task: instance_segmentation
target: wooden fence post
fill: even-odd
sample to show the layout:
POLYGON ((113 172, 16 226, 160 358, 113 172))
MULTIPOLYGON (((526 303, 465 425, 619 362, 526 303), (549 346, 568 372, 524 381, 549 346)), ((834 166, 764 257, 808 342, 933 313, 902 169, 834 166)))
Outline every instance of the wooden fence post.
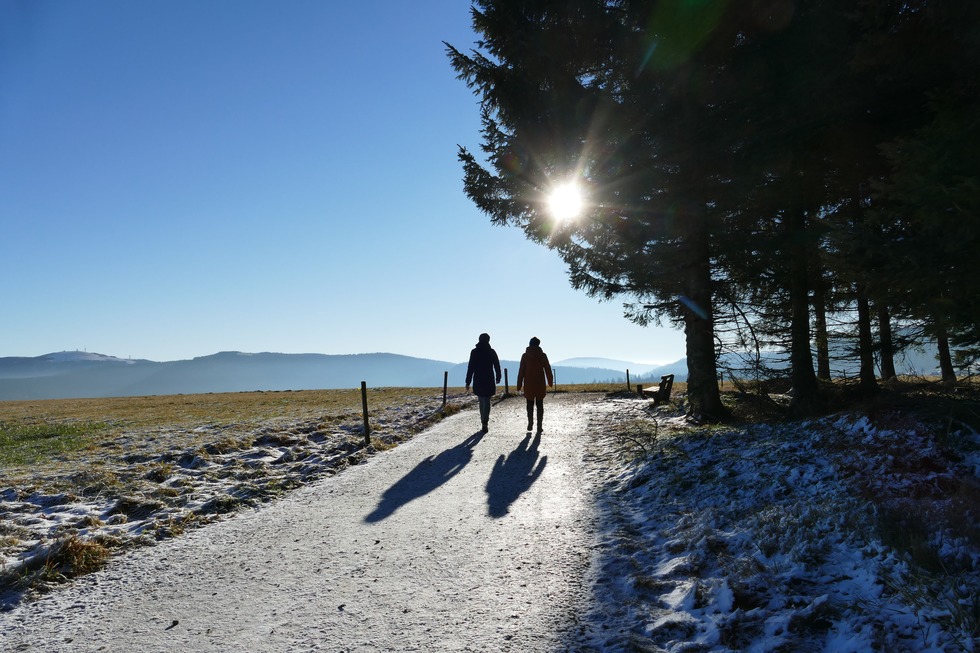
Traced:
POLYGON ((630 392, 631 390, 630 376, 629 369, 626 369, 626 375, 627 391, 630 392))
POLYGON ((504 367, 505 394, 504 392, 505 397, 509 396, 509 386, 508 369, 504 367))
POLYGON ((367 395, 366 382, 362 381, 361 386, 362 405, 363 417, 364 443, 365 447, 370 446, 370 431, 368 411, 367 395))
POLYGON ((443 412, 446 408, 447 402, 448 378, 448 371, 444 371, 444 376, 443 398, 442 407, 443 412))

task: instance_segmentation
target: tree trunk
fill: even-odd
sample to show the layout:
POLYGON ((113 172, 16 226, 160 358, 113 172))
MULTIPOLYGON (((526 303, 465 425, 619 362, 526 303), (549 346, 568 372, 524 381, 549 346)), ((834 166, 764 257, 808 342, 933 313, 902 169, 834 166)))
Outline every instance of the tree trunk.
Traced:
POLYGON ((798 416, 809 415, 819 412, 821 405, 817 381, 813 366, 810 337, 808 282, 808 268, 806 240, 806 215, 803 210, 797 209, 789 213, 787 224, 789 231, 789 245, 787 254, 790 260, 791 342, 790 346, 791 378, 793 396, 790 406, 791 413, 798 416))
POLYGON ((941 375, 941 379, 944 384, 951 385, 956 383, 956 377, 952 362, 948 337, 945 327, 939 326, 937 329, 937 341, 939 356, 939 360, 941 375))
POLYGON ((858 318, 859 348, 860 367, 859 390, 862 394, 871 395, 877 393, 879 389, 874 372, 874 345, 872 333, 870 304, 867 295, 866 289, 863 283, 858 283, 856 287, 858 318))
POLYGON ((890 314, 886 306, 879 306, 877 311, 879 331, 880 351, 880 359, 881 377, 883 381, 888 381, 897 377, 894 361, 895 353, 890 321, 890 314))
POLYGON ((827 328, 825 286, 822 275, 818 275, 813 297, 814 317, 814 337, 816 349, 817 367, 817 378, 826 381, 831 381, 829 346, 829 338, 827 328))
POLYGON ((730 414, 721 401, 718 385, 715 352, 711 283, 709 237, 703 221, 695 221, 689 239, 691 257, 688 262, 689 269, 686 282, 687 296, 683 298, 688 372, 687 393, 693 417, 710 421, 719 421, 728 418, 730 414))

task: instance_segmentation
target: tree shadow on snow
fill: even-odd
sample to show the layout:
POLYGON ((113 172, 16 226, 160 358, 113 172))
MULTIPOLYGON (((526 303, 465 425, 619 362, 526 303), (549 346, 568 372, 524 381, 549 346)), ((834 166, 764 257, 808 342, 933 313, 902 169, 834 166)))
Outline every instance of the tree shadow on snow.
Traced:
POLYGON ((547 456, 539 456, 540 433, 532 439, 529 433, 507 457, 501 455, 496 462, 486 486, 488 497, 488 515, 494 518, 504 517, 509 511, 509 506, 523 493, 528 490, 542 473, 547 463, 547 456))
POLYGON ((365 522, 378 522, 388 517, 398 509, 411 501, 431 492, 457 474, 469 463, 473 456, 473 449, 481 440, 484 434, 479 430, 457 446, 423 460, 413 469, 384 492, 376 508, 364 518, 365 522))

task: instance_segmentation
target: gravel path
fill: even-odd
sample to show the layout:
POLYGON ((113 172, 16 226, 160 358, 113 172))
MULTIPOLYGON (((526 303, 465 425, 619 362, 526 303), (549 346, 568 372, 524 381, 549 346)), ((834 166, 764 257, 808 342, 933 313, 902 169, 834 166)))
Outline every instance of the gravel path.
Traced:
POLYGON ((342 473, 293 492, 281 500, 115 560, 107 568, 0 617, 0 649, 7 651, 327 651, 357 653, 376 651, 574 651, 577 618, 585 612, 592 589, 588 576, 595 543, 594 475, 589 472, 585 451, 589 438, 588 413, 598 396, 555 394, 546 400, 546 430, 539 439, 527 433, 523 398, 508 399, 493 407, 489 434, 480 434, 477 412, 469 410, 450 417, 415 438, 342 473))

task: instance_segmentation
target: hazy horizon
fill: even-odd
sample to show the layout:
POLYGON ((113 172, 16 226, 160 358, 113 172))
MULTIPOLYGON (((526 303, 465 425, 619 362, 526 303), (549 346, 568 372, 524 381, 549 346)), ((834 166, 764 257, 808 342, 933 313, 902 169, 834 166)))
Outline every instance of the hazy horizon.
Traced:
MULTIPOLYGON (((24 358, 33 359, 54 356, 61 354, 78 354, 127 361, 144 361, 160 363, 185 361, 225 354, 259 355, 266 354, 276 355, 349 356, 378 355, 390 355, 399 356, 459 364, 467 362, 466 358, 459 359, 419 357, 392 351, 371 351, 348 353, 317 352, 313 351, 291 352, 276 351, 246 352, 238 350, 222 350, 194 357, 163 360, 159 360, 139 357, 119 356, 111 353, 80 350, 60 350, 46 352, 41 354, 25 356, 12 356, 0 355, 0 358, 24 358)), ((667 361, 647 361, 620 359, 592 356, 574 356, 565 358, 552 360, 552 364, 560 364, 572 361, 587 361, 617 363, 629 363, 653 367, 673 364, 683 359, 683 357, 667 361)), ((520 355, 510 356, 505 356, 497 352, 502 359, 519 360, 520 355)))

